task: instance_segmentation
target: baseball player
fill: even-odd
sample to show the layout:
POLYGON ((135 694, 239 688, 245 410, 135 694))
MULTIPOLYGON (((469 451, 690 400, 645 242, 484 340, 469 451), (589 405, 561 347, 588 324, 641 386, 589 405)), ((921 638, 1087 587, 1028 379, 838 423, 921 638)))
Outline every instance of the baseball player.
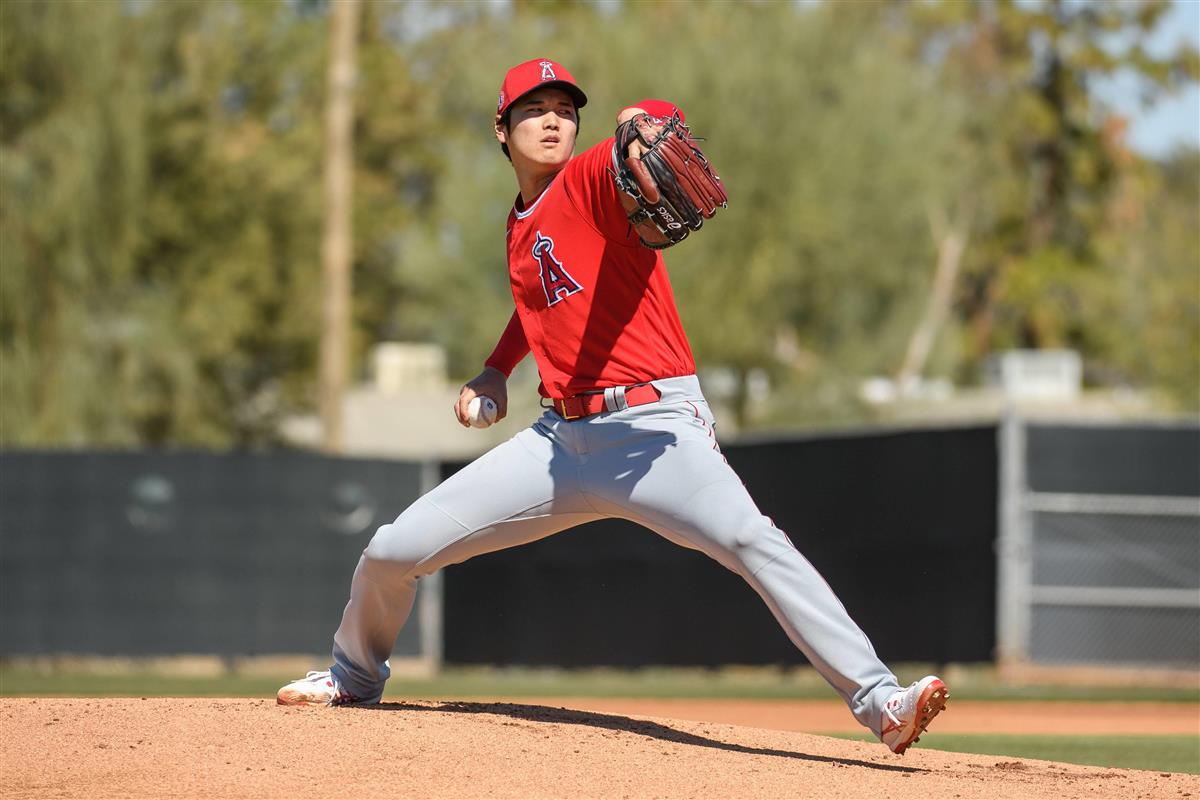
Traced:
POLYGON ((549 58, 528 61, 506 72, 495 117, 495 137, 510 160, 520 192, 506 223, 508 266, 515 311, 480 374, 464 385, 454 410, 460 424, 470 424, 469 405, 476 397, 491 397, 502 420, 507 406, 507 379, 514 367, 531 352, 541 376, 542 417, 419 499, 373 536, 354 571, 349 600, 335 635, 331 670, 311 673, 279 690, 279 704, 353 705, 378 703, 390 673, 388 656, 412 609, 418 578, 484 553, 535 541, 573 526, 609 516, 633 520, 679 545, 704 552, 739 575, 762 597, 791 640, 844 700, 859 722, 871 730, 895 753, 903 753, 947 703, 947 686, 933 675, 902 689, 822 577, 760 510, 718 449, 714 419, 695 376, 695 362, 677 312, 661 249, 686 234, 670 226, 694 209, 655 207, 655 187, 633 186, 635 173, 646 163, 663 184, 663 199, 673 193, 667 171, 703 167, 716 183, 698 190, 702 180, 677 175, 689 194, 723 201, 723 192, 699 150, 680 150, 688 141, 683 111, 662 100, 645 100, 619 111, 617 135, 574 157, 580 110, 588 99, 565 67, 549 58), (674 144, 686 157, 655 160, 654 134, 669 128, 677 134, 674 144))

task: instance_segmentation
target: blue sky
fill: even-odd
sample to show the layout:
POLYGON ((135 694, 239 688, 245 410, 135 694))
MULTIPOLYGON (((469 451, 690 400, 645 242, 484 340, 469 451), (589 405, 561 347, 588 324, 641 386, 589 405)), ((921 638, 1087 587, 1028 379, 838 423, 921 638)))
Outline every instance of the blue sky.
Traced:
MULTIPOLYGON (((1200 88, 1193 84, 1184 92, 1162 99, 1148 107, 1142 107, 1138 96, 1137 83, 1128 75, 1121 75, 1093 83, 1093 91, 1103 102, 1130 120, 1129 141, 1133 148, 1144 155, 1159 158, 1182 146, 1200 148, 1200 88)), ((1200 48, 1200 0, 1174 0, 1173 6, 1152 36, 1147 48, 1157 56, 1176 50, 1181 41, 1188 41, 1200 48)))

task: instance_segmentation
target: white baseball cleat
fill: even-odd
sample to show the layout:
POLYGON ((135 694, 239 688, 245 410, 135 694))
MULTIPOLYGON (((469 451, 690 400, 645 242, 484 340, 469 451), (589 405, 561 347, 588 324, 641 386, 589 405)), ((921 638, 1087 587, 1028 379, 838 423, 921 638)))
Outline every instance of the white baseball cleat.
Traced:
POLYGON ((906 689, 897 690, 886 702, 881 717, 881 739, 895 754, 903 754, 910 745, 917 742, 935 716, 945 708, 949 695, 946 685, 937 676, 927 676, 906 689))
POLYGON ((311 671, 302 679, 297 680, 281 688, 277 694, 277 705, 321 705, 328 706, 356 704, 362 702, 343 690, 329 670, 325 671, 311 671))

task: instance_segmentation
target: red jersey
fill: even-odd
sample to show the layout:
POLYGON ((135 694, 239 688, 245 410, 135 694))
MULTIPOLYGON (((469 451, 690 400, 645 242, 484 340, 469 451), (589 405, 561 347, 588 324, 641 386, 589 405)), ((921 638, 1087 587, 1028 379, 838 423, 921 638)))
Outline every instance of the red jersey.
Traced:
POLYGON ((695 373, 695 362, 681 324, 661 251, 645 248, 628 222, 609 170, 613 141, 611 137, 570 160, 529 207, 524 209, 519 195, 507 222, 508 273, 517 310, 487 364, 508 374, 528 350, 533 353, 542 381, 541 394, 559 399, 586 391, 695 373))

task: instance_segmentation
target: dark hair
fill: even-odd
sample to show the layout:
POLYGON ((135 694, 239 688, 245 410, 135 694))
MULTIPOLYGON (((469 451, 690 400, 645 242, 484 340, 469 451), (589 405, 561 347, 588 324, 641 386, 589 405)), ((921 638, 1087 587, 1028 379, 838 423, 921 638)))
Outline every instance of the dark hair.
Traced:
MULTIPOLYGON (((500 122, 507 132, 511 133, 511 115, 513 106, 511 104, 501 117, 500 122)), ((506 143, 501 143, 500 146, 504 155, 511 162, 512 161, 509 149, 506 143)), ((575 109, 576 116, 575 120, 577 127, 576 136, 578 133, 578 127, 581 121, 581 115, 577 106, 575 109)))
MULTIPOLYGON (((511 115, 512 107, 511 106, 507 109, 506 109, 500 120, 500 124, 505 128, 506 132, 511 133, 511 115)), ((500 145, 503 153, 507 159, 511 162, 511 156, 507 143, 501 143, 500 145)))

